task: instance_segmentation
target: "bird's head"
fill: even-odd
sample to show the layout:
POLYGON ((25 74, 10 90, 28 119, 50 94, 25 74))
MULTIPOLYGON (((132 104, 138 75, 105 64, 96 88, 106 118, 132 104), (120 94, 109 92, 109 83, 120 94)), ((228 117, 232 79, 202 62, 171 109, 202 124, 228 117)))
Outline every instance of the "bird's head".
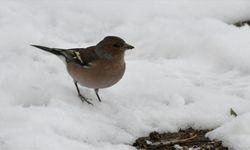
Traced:
POLYGON ((124 52, 127 50, 135 48, 132 45, 128 44, 122 39, 118 37, 114 36, 108 36, 106 37, 96 45, 96 52, 98 56, 109 59, 112 59, 112 57, 122 55, 124 55, 124 52))

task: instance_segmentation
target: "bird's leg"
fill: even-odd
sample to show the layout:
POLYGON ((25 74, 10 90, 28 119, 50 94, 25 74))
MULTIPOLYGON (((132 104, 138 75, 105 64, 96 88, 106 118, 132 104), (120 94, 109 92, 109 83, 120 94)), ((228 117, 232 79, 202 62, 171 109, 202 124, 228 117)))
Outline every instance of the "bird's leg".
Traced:
POLYGON ((96 95, 99 101, 100 103, 101 101, 101 99, 98 93, 99 91, 99 89, 94 89, 96 95))
POLYGON ((77 84, 77 81, 74 81, 74 83, 76 87, 78 94, 78 95, 82 101, 83 102, 87 102, 89 104, 94 105, 92 103, 87 100, 88 99, 84 97, 80 92, 79 88, 77 84))

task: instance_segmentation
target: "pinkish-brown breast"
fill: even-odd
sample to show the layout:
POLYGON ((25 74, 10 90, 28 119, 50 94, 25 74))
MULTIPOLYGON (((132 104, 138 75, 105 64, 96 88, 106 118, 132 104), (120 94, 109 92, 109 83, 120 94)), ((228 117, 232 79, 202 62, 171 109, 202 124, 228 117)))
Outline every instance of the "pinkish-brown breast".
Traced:
POLYGON ((88 67, 84 67, 75 63, 68 63, 67 65, 67 69, 72 78, 76 81, 83 86, 96 89, 99 88, 104 88, 109 87, 113 85, 119 81, 122 77, 125 71, 125 64, 124 60, 115 62, 116 61, 106 60, 98 60, 91 63, 91 64, 89 68, 88 67))

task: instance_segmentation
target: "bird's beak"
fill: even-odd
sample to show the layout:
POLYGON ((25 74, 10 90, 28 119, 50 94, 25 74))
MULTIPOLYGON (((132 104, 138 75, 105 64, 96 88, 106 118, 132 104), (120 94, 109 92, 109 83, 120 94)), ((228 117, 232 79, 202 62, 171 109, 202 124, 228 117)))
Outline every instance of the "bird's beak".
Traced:
POLYGON ((127 50, 132 49, 135 47, 126 43, 125 46, 126 51, 127 50))

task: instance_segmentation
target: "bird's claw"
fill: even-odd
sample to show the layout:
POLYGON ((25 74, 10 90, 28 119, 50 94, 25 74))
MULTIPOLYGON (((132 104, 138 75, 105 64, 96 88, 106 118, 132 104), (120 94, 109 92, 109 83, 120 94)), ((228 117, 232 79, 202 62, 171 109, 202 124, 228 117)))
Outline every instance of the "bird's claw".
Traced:
POLYGON ((81 95, 78 95, 82 102, 86 102, 91 105, 93 105, 89 100, 92 100, 90 99, 88 100, 88 99, 81 95))

